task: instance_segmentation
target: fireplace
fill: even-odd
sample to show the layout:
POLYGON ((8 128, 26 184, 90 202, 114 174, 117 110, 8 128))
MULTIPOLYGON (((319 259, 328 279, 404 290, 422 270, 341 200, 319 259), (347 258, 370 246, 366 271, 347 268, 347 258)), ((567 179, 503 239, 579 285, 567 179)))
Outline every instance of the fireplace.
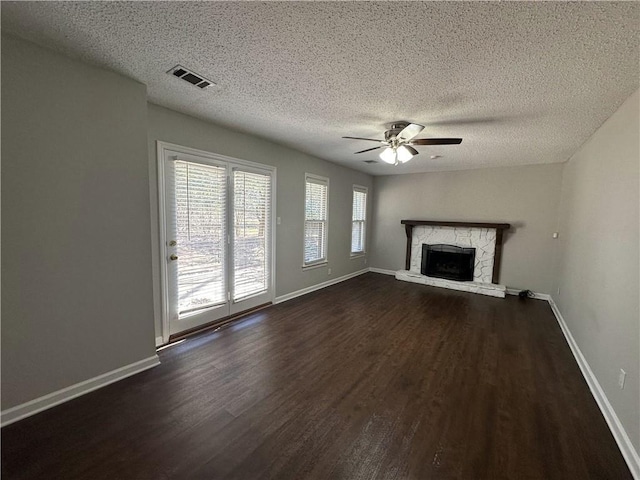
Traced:
POLYGON ((511 226, 507 223, 493 223, 428 220, 402 220, 407 238, 405 264, 405 269, 396 271, 395 279, 431 286, 481 294, 496 297, 505 298, 507 287, 498 283, 503 240, 503 232, 509 230, 511 226))
POLYGON ((474 277, 475 252, 475 248, 465 248, 452 245, 440 244, 432 245, 426 244, 422 244, 422 252, 421 273, 426 276, 461 281, 473 281, 474 277))

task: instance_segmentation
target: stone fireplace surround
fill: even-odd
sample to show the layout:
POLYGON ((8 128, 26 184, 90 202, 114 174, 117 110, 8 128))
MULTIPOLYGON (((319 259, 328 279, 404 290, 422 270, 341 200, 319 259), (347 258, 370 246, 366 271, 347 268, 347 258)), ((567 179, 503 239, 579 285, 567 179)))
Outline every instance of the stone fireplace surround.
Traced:
POLYGON ((510 224, 500 223, 487 223, 417 220, 402 220, 407 238, 405 269, 396 272, 396 279, 405 281, 498 297, 504 298, 506 294, 506 287, 498 283, 503 237, 503 231, 510 229, 510 224), (444 244, 462 247, 471 247, 476 249, 473 281, 457 281, 425 276, 421 274, 422 244, 444 244))

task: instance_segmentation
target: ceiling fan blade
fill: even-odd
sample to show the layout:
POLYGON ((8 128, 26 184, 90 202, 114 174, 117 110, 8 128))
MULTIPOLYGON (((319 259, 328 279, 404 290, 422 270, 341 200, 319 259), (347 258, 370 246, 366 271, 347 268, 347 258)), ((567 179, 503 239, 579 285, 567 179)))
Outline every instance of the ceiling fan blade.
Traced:
POLYGON ((412 156, 413 154, 414 156, 419 154, 419 152, 414 148, 409 145, 405 144, 404 147, 411 152, 412 156))
POLYGON ((462 138, 431 138, 427 139, 414 139, 408 144, 413 145, 442 145, 459 144, 462 142, 462 138))
POLYGON ((383 147, 383 145, 380 146, 371 148, 356 152, 354 153, 357 154, 362 153, 378 149, 383 147))
POLYGON ((406 140, 410 140, 421 132, 425 127, 421 125, 412 123, 407 126, 399 133, 398 132, 397 138, 401 138, 406 140))
POLYGON ((358 137, 345 136, 341 138, 347 139, 351 139, 364 140, 369 141, 382 142, 383 140, 374 139, 358 137))

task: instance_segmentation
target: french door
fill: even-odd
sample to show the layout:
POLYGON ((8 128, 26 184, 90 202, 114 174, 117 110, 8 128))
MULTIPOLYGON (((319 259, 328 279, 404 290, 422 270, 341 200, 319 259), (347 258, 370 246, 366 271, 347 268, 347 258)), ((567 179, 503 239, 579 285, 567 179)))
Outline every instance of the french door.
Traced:
POLYGON ((273 300, 272 249, 272 225, 274 170, 264 166, 158 142, 158 158, 162 209, 163 296, 163 338, 166 342, 169 336, 210 323, 214 321, 269 302, 273 300))

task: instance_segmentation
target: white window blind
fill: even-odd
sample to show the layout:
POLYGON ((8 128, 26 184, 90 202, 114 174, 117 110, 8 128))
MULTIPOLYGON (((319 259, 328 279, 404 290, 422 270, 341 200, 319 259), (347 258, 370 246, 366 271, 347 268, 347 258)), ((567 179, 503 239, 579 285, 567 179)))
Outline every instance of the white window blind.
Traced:
POLYGON ((304 236, 304 266, 325 262, 327 258, 327 215, 329 179, 307 174, 305 176, 305 213, 304 236))
POLYGON ((351 254, 360 254, 365 252, 365 245, 367 198, 367 188, 365 187, 353 186, 353 193, 352 218, 352 227, 351 250, 351 254))
POLYGON ((177 160, 174 164, 175 199, 173 203, 175 208, 176 234, 176 253, 179 258, 177 275, 178 309, 179 315, 186 315, 227 301, 225 276, 226 228, 226 203, 227 177, 225 168, 177 160))
POLYGON ((234 280, 233 297, 234 301, 238 301, 244 298, 264 292, 268 289, 269 283, 270 267, 268 263, 268 256, 270 230, 271 179, 270 175, 234 170, 233 175, 234 204, 233 217, 234 263, 233 276, 234 280))

